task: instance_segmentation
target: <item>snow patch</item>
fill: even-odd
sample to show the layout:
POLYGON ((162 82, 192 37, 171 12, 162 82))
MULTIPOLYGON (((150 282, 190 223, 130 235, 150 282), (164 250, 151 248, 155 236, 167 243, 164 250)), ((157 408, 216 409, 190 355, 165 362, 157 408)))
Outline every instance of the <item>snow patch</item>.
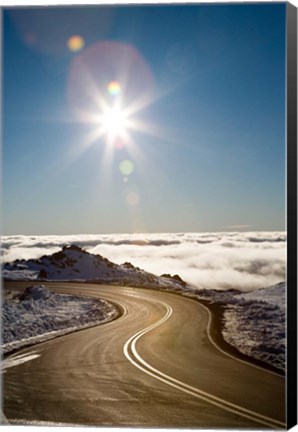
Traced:
POLYGON ((78 297, 73 295, 53 293, 43 285, 28 287, 23 294, 14 295, 10 292, 4 291, 2 306, 2 347, 4 354, 24 346, 33 344, 59 336, 77 330, 106 322, 118 316, 118 312, 114 306, 103 300, 83 297, 78 297))
POLYGON ((286 341, 285 304, 286 286, 285 281, 272 286, 243 294, 233 290, 227 292, 210 290, 197 291, 198 297, 221 305, 224 309, 223 336, 228 343, 235 347, 241 352, 256 359, 261 360, 281 370, 285 371, 286 355, 286 341))

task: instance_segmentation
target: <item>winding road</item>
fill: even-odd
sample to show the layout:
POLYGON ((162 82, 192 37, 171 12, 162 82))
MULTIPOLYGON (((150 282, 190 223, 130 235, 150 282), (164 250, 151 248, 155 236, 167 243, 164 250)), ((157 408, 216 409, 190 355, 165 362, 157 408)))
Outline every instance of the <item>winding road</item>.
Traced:
POLYGON ((224 352, 210 337, 211 315, 207 308, 198 302, 185 297, 165 292, 125 287, 68 283, 46 283, 52 291, 100 297, 117 304, 123 313, 120 318, 105 324, 73 333, 24 349, 9 357, 10 366, 5 369, 3 375, 3 407, 6 418, 14 422, 32 423, 37 422, 89 425, 190 428, 219 428, 280 429, 285 428, 285 381, 282 376, 238 359, 224 352))

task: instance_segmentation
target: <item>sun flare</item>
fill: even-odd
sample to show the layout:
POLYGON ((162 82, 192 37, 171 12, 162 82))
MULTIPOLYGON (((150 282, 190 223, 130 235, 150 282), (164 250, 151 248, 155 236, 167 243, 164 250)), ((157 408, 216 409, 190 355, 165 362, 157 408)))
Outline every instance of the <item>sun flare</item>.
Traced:
POLYGON ((126 130, 128 126, 128 119, 125 111, 117 107, 107 108, 104 112, 100 118, 100 124, 106 134, 114 136, 122 135, 126 130))

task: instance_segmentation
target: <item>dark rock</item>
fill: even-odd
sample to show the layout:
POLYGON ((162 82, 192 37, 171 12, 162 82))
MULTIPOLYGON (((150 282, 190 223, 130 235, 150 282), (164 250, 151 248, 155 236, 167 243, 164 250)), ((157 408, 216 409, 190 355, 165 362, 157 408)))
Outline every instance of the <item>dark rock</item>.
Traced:
POLYGON ((134 269, 134 266, 129 262, 124 262, 126 263, 122 264, 123 267, 129 269, 134 269))
POLYGON ((49 289, 42 285, 38 286, 34 285, 27 288, 26 289, 23 294, 21 294, 19 298, 23 301, 26 300, 31 299, 36 300, 43 299, 43 300, 47 299, 51 296, 51 292, 49 289))
POLYGON ((47 274, 46 270, 42 269, 41 269, 39 273, 39 278, 42 279, 47 279, 47 274))
POLYGON ((176 274, 177 275, 172 276, 169 274, 165 274, 161 275, 161 277, 166 278, 177 281, 180 284, 184 286, 186 286, 186 284, 180 276, 176 274))

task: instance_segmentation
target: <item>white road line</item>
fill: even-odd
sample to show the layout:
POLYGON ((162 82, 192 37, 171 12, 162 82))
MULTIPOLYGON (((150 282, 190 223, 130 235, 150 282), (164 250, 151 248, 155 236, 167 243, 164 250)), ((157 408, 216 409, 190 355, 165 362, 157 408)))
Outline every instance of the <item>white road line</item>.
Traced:
POLYGON ((5 371, 7 369, 21 364, 32 360, 39 357, 41 355, 39 354, 35 354, 29 353, 18 357, 10 357, 6 359, 1 362, 1 371, 5 371))
MULTIPOLYGON (((209 308, 202 303, 201 303, 199 299, 192 298, 187 296, 183 295, 183 298, 189 301, 194 302, 199 305, 207 311, 208 315, 207 334, 208 338, 213 346, 219 351, 225 355, 233 359, 234 360, 252 367, 262 371, 263 372, 277 376, 283 380, 283 376, 262 366, 259 366, 253 363, 239 358, 231 354, 224 350, 216 343, 212 337, 211 332, 212 318, 212 314, 209 308)), ((132 297, 140 297, 140 296, 129 293, 128 295, 132 297)))
POLYGON ((125 356, 133 365, 141 370, 145 373, 163 382, 184 392, 218 407, 225 410, 270 427, 276 428, 285 427, 285 423, 279 421, 247 409, 212 395, 180 381, 163 373, 147 363, 138 353, 136 347, 137 341, 144 335, 161 325, 170 318, 173 312, 172 308, 167 304, 157 300, 156 302, 163 305, 166 310, 166 314, 159 320, 155 323, 131 336, 125 344, 123 350, 125 356))
MULTIPOLYGON (((17 353, 13 354, 8 358, 13 359, 20 359, 27 356, 29 354, 27 353, 17 353)), ((34 354, 38 351, 34 350, 32 351, 33 350, 30 350, 30 354, 34 354)))

